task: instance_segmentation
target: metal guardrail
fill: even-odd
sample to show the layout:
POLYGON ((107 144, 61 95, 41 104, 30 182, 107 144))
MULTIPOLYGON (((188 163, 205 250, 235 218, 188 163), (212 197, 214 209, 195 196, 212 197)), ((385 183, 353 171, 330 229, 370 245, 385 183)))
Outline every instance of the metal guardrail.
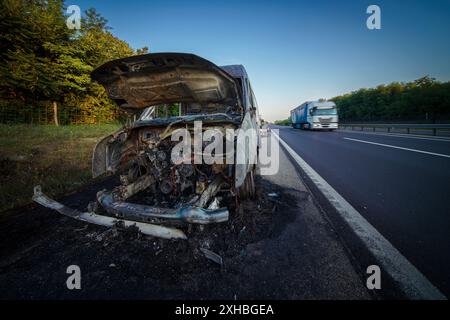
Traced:
POLYGON ((355 128, 360 131, 366 131, 366 128, 372 129, 373 132, 375 132, 379 129, 387 129, 383 132, 391 133, 395 130, 399 130, 402 129, 403 131, 397 133, 405 133, 409 134, 413 131, 422 130, 426 130, 430 132, 434 136, 438 136, 438 134, 442 129, 450 133, 450 124, 352 124, 339 123, 339 129, 344 129, 351 128, 351 130, 355 130, 355 128))

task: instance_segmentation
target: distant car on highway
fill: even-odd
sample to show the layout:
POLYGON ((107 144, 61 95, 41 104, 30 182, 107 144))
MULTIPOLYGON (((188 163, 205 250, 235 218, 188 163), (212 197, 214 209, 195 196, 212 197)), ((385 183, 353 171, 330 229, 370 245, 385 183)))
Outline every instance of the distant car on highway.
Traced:
POLYGON ((291 119, 293 128, 303 129, 322 130, 334 130, 338 128, 338 117, 337 108, 334 102, 330 101, 313 101, 311 102, 306 102, 291 111, 291 119))

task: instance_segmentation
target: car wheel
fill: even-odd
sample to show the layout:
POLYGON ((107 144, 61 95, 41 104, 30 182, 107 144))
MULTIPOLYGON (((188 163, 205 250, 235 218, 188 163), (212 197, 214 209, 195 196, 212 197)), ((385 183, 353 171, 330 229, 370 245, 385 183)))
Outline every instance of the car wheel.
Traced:
POLYGON ((254 198, 256 192, 255 189, 255 183, 254 179, 255 175, 255 167, 254 165, 252 169, 248 172, 243 184, 239 189, 239 197, 242 199, 254 198))

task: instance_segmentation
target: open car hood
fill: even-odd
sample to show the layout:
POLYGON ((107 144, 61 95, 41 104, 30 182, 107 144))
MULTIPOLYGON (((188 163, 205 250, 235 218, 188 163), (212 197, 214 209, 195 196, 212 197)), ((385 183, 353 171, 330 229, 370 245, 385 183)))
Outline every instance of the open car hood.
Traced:
POLYGON ((226 72, 211 62, 192 54, 180 53, 154 53, 109 61, 92 72, 92 78, 104 86, 110 98, 114 100, 119 106, 127 111, 137 111, 153 105, 166 104, 181 102, 195 102, 204 104, 213 103, 218 103, 234 107, 238 110, 242 107, 237 82, 226 72))

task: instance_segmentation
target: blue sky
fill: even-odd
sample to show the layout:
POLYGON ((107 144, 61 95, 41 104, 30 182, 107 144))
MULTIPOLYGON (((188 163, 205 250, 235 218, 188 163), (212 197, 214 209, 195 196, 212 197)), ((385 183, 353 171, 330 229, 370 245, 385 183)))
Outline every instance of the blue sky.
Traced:
POLYGON ((430 1, 404 0, 370 1, 361 0, 259 1, 216 1, 126 0, 116 1, 66 0, 67 5, 78 4, 82 11, 94 6, 108 20, 114 34, 127 42, 134 48, 148 46, 151 52, 187 52, 197 54, 219 65, 234 64, 243 64, 249 73, 263 118, 270 121, 287 118, 291 109, 305 101, 321 98, 328 98, 357 89, 395 81, 411 81, 427 74, 443 81, 450 81, 450 0, 436 0, 430 1), (371 3, 381 7, 382 30, 368 30, 366 26, 366 9, 371 3))

